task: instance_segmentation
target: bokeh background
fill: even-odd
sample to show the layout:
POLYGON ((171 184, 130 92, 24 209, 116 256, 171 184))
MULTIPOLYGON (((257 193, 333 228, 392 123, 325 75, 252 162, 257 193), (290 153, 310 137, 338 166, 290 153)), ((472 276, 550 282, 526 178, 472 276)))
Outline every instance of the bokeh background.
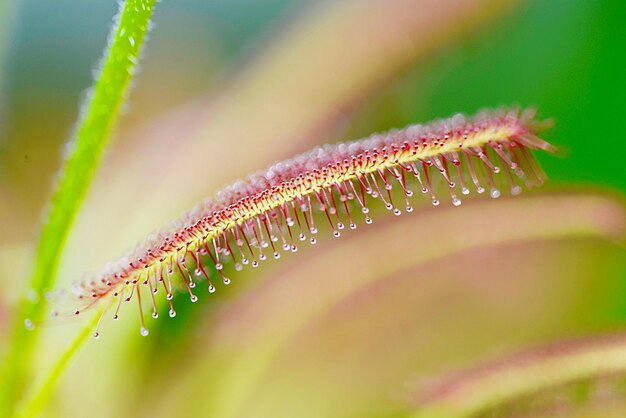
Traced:
MULTIPOLYGON (((358 138, 379 131, 482 108, 515 104, 538 107, 540 116, 557 121, 545 137, 562 149, 558 156, 539 156, 551 180, 547 190, 563 194, 563 189, 622 196, 626 189, 626 82, 624 76, 626 48, 626 3, 612 0, 482 1, 476 11, 455 3, 401 0, 329 2, 297 0, 164 0, 158 5, 141 69, 104 163, 70 239, 61 271, 60 287, 88 275, 227 182, 317 144, 358 138), (428 22, 465 29, 439 38, 428 22), (441 6, 441 13, 424 13, 441 6)), ((601 237, 547 239, 540 236, 521 242, 504 239, 500 245, 483 245, 413 264, 400 263, 437 241, 454 240, 464 233, 461 219, 455 232, 425 224, 405 236, 385 225, 324 249, 312 248, 253 272, 233 273, 234 284, 190 309, 181 297, 177 319, 152 322, 150 339, 139 338, 134 311, 124 322, 104 324, 104 338, 87 344, 63 379, 48 416, 81 416, 88 407, 92 416, 170 416, 173 409, 196 416, 400 416, 409 409, 411 392, 429 377, 524 347, 571 337, 621 330, 626 319, 626 259, 622 245, 601 237), (333 290, 333 284, 372 270, 375 278, 345 291, 333 290), (322 301, 305 315, 299 301, 319 294, 322 301), (363 273, 345 267, 354 259, 372 266, 363 273)), ((24 288, 40 218, 86 88, 90 84, 118 3, 107 0, 4 1, 0 2, 0 188, 0 328, 8 329, 13 306, 24 288)), ((76 324, 48 325, 37 368, 45 369, 76 324)), ((546 221, 535 207, 527 215, 546 221)), ((453 225, 459 215, 442 210, 453 225)), ((490 218, 470 219, 490 228, 490 218)), ((574 199, 566 204, 574 213, 578 205, 574 199)), ((507 217, 503 209, 492 216, 507 217)))

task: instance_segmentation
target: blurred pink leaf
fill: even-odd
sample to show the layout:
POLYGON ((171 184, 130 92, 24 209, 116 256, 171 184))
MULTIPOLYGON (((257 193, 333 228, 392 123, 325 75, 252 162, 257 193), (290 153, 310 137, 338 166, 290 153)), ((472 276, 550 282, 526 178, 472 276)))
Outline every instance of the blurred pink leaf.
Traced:
MULTIPOLYGON (((559 412, 558 416, 571 416, 565 411, 574 413, 578 407, 577 403, 593 403, 606 404, 614 398, 623 398, 623 383, 620 379, 626 372, 626 335, 614 335, 556 344, 523 352, 482 365, 444 378, 419 391, 416 396, 417 412, 411 416, 423 418, 467 418, 495 413, 499 416, 509 416, 506 412, 493 412, 510 404, 509 411, 511 416, 516 416, 515 411, 527 407, 529 417, 544 412, 548 417, 559 412), (586 399, 568 399, 566 395, 559 397, 558 392, 577 382, 587 382, 586 399), (544 404, 540 402, 543 396, 544 404)), ((626 411, 622 403, 621 412, 626 411)))

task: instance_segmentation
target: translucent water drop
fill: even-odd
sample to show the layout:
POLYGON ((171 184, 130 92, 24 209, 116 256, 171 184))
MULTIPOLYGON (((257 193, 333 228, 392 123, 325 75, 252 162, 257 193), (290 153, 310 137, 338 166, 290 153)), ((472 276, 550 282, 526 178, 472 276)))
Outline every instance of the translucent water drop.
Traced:
POLYGON ((329 213, 332 214, 336 214, 336 209, 334 207, 330 207, 329 209, 329 213))
POLYGON ((141 336, 145 337, 149 335, 149 331, 144 327, 142 327, 141 326, 140 331, 141 336))
POLYGON ((433 206, 438 206, 440 202, 436 199, 432 199, 432 202, 433 206))
POLYGON ((306 238, 305 234, 301 233, 299 236, 299 240, 302 241, 304 241, 306 238))
POLYGON ((157 312, 153 312, 152 314, 152 318, 156 319, 158 318, 158 314, 157 312))
POLYGON ((261 241, 261 247, 263 248, 267 248, 269 245, 270 244, 266 241, 265 240, 261 241))
POLYGON ((286 218, 286 222, 289 227, 294 226, 295 222, 290 218, 286 218))
POLYGON ((234 267, 236 271, 241 271, 243 268, 243 266, 239 263, 235 263, 234 267))
POLYGON ((485 192, 485 189, 483 187, 479 186, 478 188, 477 186, 477 193, 481 194, 485 192))
POLYGON ((215 267, 217 270, 221 270, 223 269, 223 265, 221 263, 217 263, 216 265, 215 263, 215 267))
POLYGON ((428 191, 426 187, 422 187, 421 190, 423 194, 426 194, 428 191))
POLYGON ((351 229, 353 230, 357 228, 356 224, 352 223, 350 223, 350 227, 349 225, 350 229, 351 229))
POLYGON ((293 252, 297 252, 298 249, 297 246, 293 245, 291 248, 292 253, 293 252))
POLYGON ((30 319, 25 319, 24 321, 24 325, 27 330, 32 331, 35 327, 33 323, 30 319))
POLYGON ((338 221, 337 228, 340 230, 344 229, 345 227, 343 223, 339 222, 338 221))
POLYGON ((192 281, 190 281, 189 286, 191 289, 195 288, 196 286, 196 284, 192 281))
POLYGON ((278 237, 274 235, 273 234, 270 238, 272 242, 276 242, 278 241, 278 237))
POLYGON ((316 244, 317 241, 316 240, 314 237, 311 237, 310 242, 312 245, 316 244))
POLYGON ((194 271, 194 273, 196 276, 200 276, 202 273, 202 272, 200 268, 196 268, 194 271))
POLYGON ((455 197, 452 201, 453 205, 457 207, 461 205, 461 203, 462 203, 460 199, 455 197))
POLYGON ((337 237, 341 237, 339 236, 341 235, 339 231, 335 230, 333 232, 333 236, 337 238, 337 237))
POLYGON ((493 172, 497 174, 500 173, 500 168, 498 166, 494 166, 493 172))
POLYGON ((401 211, 400 210, 396 208, 393 212, 395 216, 399 216, 401 215, 401 211))
POLYGON ((378 196, 379 196, 377 192, 372 192, 371 195, 373 198, 378 198, 378 196))
POLYGON ((253 268, 257 268, 259 265, 258 261, 254 260, 251 265, 252 265, 253 268))
POLYGON ((190 298, 191 302, 195 303, 195 301, 196 303, 198 299, 196 295, 191 295, 190 298))
POLYGON ((283 250, 288 251, 290 250, 290 245, 287 243, 283 243, 283 250))
POLYGON ((317 228, 313 227, 312 228, 311 226, 310 231, 313 234, 317 234, 318 232, 317 228))
POLYGON ((115 314, 113 317, 113 320, 118 320, 119 319, 119 315, 115 314))
POLYGON ((370 211, 369 210, 367 207, 363 207, 362 209, 362 213, 365 214, 366 214, 370 211))
POLYGON ((173 299, 173 295, 172 293, 168 293, 166 296, 166 299, 170 301, 173 299))
POLYGON ((208 291, 210 293, 214 293, 216 289, 215 288, 212 284, 210 286, 209 284, 208 291))
POLYGON ((368 217, 366 218, 365 219, 366 224, 370 224, 372 223, 372 219, 368 217))
POLYGON ((405 194, 406 194, 407 197, 411 197, 413 196, 413 192, 410 190, 406 190, 405 194))
POLYGON ((229 285, 231 282, 232 281, 228 278, 224 277, 223 279, 223 283, 226 285, 229 285))
POLYGON ((94 332, 93 334, 93 338, 95 339, 99 339, 100 335, 98 332, 94 332))
POLYGON ((280 258, 280 254, 278 252, 274 252, 273 256, 274 256, 275 259, 279 259, 280 258))
POLYGON ((461 191, 463 195, 467 195, 471 192, 470 191, 467 187, 463 187, 461 191))
POLYGON ((249 260, 248 259, 244 257, 245 258, 242 258, 241 262, 243 262, 241 263, 245 265, 249 264, 249 260))
POLYGON ((174 316, 175 318, 176 314, 175 310, 171 309, 169 311, 169 317, 173 318, 174 316))
POLYGON ((500 197, 501 193, 498 189, 494 188, 492 188, 490 192, 490 196, 495 199, 496 198, 500 197))
POLYGON ((386 204, 385 205, 385 206, 387 210, 391 210, 393 207, 394 206, 389 203, 388 203, 386 204))
POLYGON ((259 258, 261 261, 265 261, 267 258, 265 254, 261 254, 260 253, 259 258))
POLYGON ((518 195, 522 192, 522 188, 519 186, 513 186, 511 189, 511 193, 514 195, 518 195))

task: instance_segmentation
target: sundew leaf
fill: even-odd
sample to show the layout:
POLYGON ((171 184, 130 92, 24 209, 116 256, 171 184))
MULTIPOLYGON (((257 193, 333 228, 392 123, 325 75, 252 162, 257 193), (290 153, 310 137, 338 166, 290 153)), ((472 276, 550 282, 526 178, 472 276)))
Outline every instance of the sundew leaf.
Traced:
POLYGON ((52 287, 56 279, 60 256, 77 212, 90 184, 126 94, 137 64, 156 0, 128 0, 123 3, 109 35, 109 44, 104 54, 97 79, 82 107, 74 136, 68 143, 65 150, 66 158, 59 173, 50 204, 44 219, 34 259, 34 270, 27 286, 29 297, 25 298, 16 317, 16 325, 5 366, 3 382, 8 389, 3 392, 4 398, 0 405, 0 415, 6 416, 23 388, 37 333, 29 330, 41 317, 44 309, 43 293, 52 287))
MULTIPOLYGON (((219 416, 238 416, 260 387, 263 377, 289 340, 308 323, 319 317, 350 295, 367 286, 384 285, 383 280, 396 272, 412 270, 418 272, 426 262, 449 257, 456 253, 474 248, 501 246, 510 243, 581 237, 623 238, 626 215, 622 204, 603 195, 564 193, 564 194, 522 197, 498 202, 472 202, 461 209, 449 208, 423 210, 405 217, 378 222, 340 240, 322 243, 305 259, 293 257, 281 261, 279 268, 267 273, 268 277, 225 308, 223 313, 206 321, 216 326, 205 342, 195 341, 193 345, 201 347, 205 355, 209 344, 211 354, 202 362, 195 362, 189 379, 209 373, 213 376, 210 401, 204 407, 206 411, 219 416), (356 259, 370 262, 349 262, 356 259), (380 241, 386 245, 381 250, 380 241)), ((180 393, 174 388, 169 400, 175 400, 180 393)), ((180 391, 185 391, 186 384, 179 384, 180 391)), ((183 378, 178 370, 177 379, 183 378)))
POLYGON ((415 396, 417 411, 410 416, 414 418, 446 418, 497 417, 550 416, 558 411, 559 416, 568 416, 569 411, 575 415, 577 408, 587 408, 594 403, 606 405, 613 400, 623 399, 626 389, 626 336, 622 334, 602 337, 591 337, 581 340, 558 343, 529 350, 490 362, 474 368, 445 377, 419 391, 415 396))
POLYGON ((257 51, 245 68, 235 68, 237 74, 215 94, 171 112, 150 123, 125 140, 123 148, 114 149, 106 167, 107 176, 98 179, 81 215, 68 250, 66 276, 73 278, 118 256, 121 249, 132 247, 139 240, 232 180, 269 164, 328 141, 343 113, 409 65, 438 50, 441 46, 481 27, 511 8, 517 3, 492 0, 469 2, 458 0, 396 0, 381 2, 350 0, 321 3, 278 30, 265 49, 257 51), (86 245, 94 235, 101 237, 98 246, 86 245), (110 225, 116 225, 116 234, 110 234, 110 225), (127 209, 132 200, 133 210, 127 209))

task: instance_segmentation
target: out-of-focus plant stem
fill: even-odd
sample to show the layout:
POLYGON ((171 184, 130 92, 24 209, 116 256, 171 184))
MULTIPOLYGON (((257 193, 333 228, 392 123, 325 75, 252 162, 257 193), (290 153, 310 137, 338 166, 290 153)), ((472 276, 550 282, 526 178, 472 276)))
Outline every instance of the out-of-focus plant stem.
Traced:
POLYGON ((573 382, 585 380, 591 385, 607 376, 623 376, 626 371, 626 337, 622 335, 609 338, 601 338, 554 346, 516 355, 506 360, 482 367, 442 381, 427 393, 419 394, 418 411, 411 417, 416 418, 467 418, 488 413, 494 408, 536 393, 540 397, 545 392, 573 382))
POLYGON ((25 321, 36 324, 42 317, 45 309, 43 293, 52 287, 56 279, 60 256, 76 215, 90 184, 127 91, 137 64, 156 0, 126 0, 113 26, 98 78, 82 108, 75 135, 67 145, 65 161, 60 171, 52 198, 43 223, 35 257, 34 270, 25 292, 35 297, 24 297, 15 321, 10 349, 4 364, 2 378, 5 389, 0 402, 0 416, 8 416, 23 391, 28 375, 38 334, 36 329, 29 331, 25 326, 25 321))
POLYGON ((102 310, 95 314, 91 320, 86 323, 75 338, 58 359, 39 385, 34 388, 27 396, 25 400, 18 408, 14 417, 25 418, 30 418, 38 416, 41 412, 52 394, 56 384, 62 373, 74 355, 91 334, 102 314, 102 310))

